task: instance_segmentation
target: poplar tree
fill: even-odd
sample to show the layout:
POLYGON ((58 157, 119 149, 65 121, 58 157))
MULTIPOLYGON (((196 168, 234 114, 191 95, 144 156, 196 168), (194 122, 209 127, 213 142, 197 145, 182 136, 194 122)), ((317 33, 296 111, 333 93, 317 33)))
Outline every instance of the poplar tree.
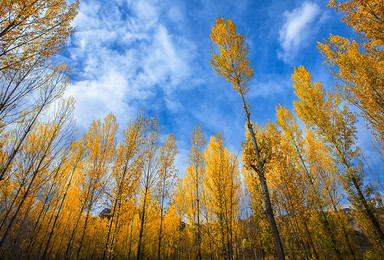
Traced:
POLYGON ((235 229, 235 223, 238 219, 239 213, 239 202, 240 184, 237 159, 235 155, 229 152, 227 148, 224 147, 224 139, 222 135, 217 134, 209 139, 210 141, 204 154, 206 169, 206 177, 204 181, 204 187, 206 191, 206 206, 208 211, 211 211, 214 217, 214 222, 209 224, 212 225, 218 226, 216 233, 220 239, 221 244, 219 248, 222 252, 221 255, 226 259, 234 259, 235 229))
POLYGON ((173 135, 169 135, 165 141, 163 145, 160 150, 160 167, 159 172, 160 182, 158 186, 158 191, 157 191, 160 204, 160 220, 158 240, 158 247, 157 258, 160 260, 162 257, 162 242, 164 234, 164 221, 166 209, 166 200, 170 198, 170 193, 174 184, 175 175, 177 171, 174 164, 175 157, 177 153, 176 139, 173 135))
POLYGON ((205 175, 205 167, 203 155, 206 142, 204 134, 201 129, 201 124, 199 123, 198 129, 194 128, 191 137, 192 146, 189 152, 188 163, 184 178, 184 189, 186 194, 185 199, 188 208, 186 214, 189 221, 193 227, 195 234, 194 238, 195 254, 197 259, 203 259, 202 250, 202 217, 204 208, 203 193, 204 188, 203 187, 205 175))
POLYGON ((241 98, 246 119, 246 125, 251 138, 254 151, 255 149, 256 164, 252 166, 258 177, 261 185, 266 212, 273 238, 276 254, 278 259, 285 259, 283 248, 274 215, 267 183, 265 176, 265 172, 261 158, 262 157, 250 117, 250 107, 244 96, 250 90, 247 86, 253 75, 253 69, 250 61, 247 56, 249 48, 244 35, 236 32, 236 27, 232 20, 219 17, 214 24, 210 36, 211 40, 217 47, 218 55, 213 48, 211 49, 212 57, 210 61, 213 68, 217 74, 223 76, 227 82, 231 83, 234 90, 239 94, 241 98))
POLYGON ((103 259, 113 258, 114 246, 116 242, 121 226, 122 209, 127 206, 128 202, 132 203, 133 198, 136 194, 137 189, 139 185, 139 181, 144 161, 144 152, 143 150, 145 138, 145 133, 148 121, 140 115, 137 119, 133 120, 128 123, 128 128, 124 130, 124 141, 120 143, 117 149, 117 157, 112 172, 113 185, 111 203, 112 201, 110 217, 104 252, 103 253, 103 259))
POLYGON ((337 96, 331 93, 326 93, 321 82, 312 82, 312 77, 308 71, 302 65, 294 70, 292 77, 294 82, 295 94, 300 98, 294 102, 295 110, 300 118, 309 128, 313 130, 322 141, 331 148, 335 161, 339 162, 342 172, 339 179, 343 183, 344 189, 349 195, 350 201, 355 207, 363 212, 366 218, 370 223, 371 228, 378 240, 377 242, 382 245, 384 241, 384 233, 374 207, 370 204, 364 191, 364 182, 365 173, 361 166, 361 152, 359 148, 356 144, 356 116, 350 111, 346 105, 341 106, 340 101, 337 96))
POLYGON ((319 43, 318 47, 336 80, 336 87, 342 98, 359 109, 362 115, 368 123, 378 146, 378 150, 384 155, 384 89, 383 85, 384 79, 384 54, 383 50, 384 44, 384 0, 357 0, 339 1, 331 0, 328 7, 333 7, 337 11, 343 13, 342 21, 353 28, 357 35, 357 39, 351 40, 338 35, 331 35, 325 43, 319 43))

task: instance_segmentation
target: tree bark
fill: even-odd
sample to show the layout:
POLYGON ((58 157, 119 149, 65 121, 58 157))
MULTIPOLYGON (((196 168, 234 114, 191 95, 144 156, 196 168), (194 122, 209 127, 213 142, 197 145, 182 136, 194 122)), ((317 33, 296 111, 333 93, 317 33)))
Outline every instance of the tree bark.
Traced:
MULTIPOLYGON (((61 211, 63 207, 64 202, 68 193, 70 186, 72 182, 73 176, 78 164, 81 159, 81 156, 79 156, 71 172, 66 188, 61 201, 59 207, 55 216, 54 221, 49 234, 48 237, 48 241, 47 239, 46 245, 43 252, 42 259, 45 259, 48 251, 49 245, 50 247, 50 242, 52 238, 57 221, 60 215, 61 211)), ((41 243, 40 247, 41 249, 41 245, 42 245, 41 243)))
POLYGON ((241 97, 246 118, 247 121, 247 125, 255 151, 257 163, 257 166, 252 165, 252 167, 257 174, 261 185, 262 191, 265 207, 267 217, 273 238, 275 249, 276 255, 279 260, 284 260, 285 258, 283 248, 277 227, 275 220, 271 202, 269 192, 264 174, 263 166, 260 157, 260 152, 257 143, 255 134, 252 125, 250 118, 250 114, 248 111, 247 105, 242 90, 238 90, 241 97))
POLYGON ((355 188, 358 194, 358 197, 361 202, 362 203, 365 210, 365 212, 367 216, 371 222, 377 234, 381 240, 381 245, 384 241, 384 233, 377 219, 373 213, 362 191, 361 190, 360 186, 358 183, 357 179, 354 177, 352 177, 352 181, 355 188))
POLYGON ((142 245, 142 241, 144 229, 145 221, 146 205, 147 199, 148 187, 145 187, 144 197, 143 206, 140 218, 140 222, 139 237, 137 253, 136 259, 139 260, 141 259, 141 257, 142 249, 141 251, 142 245))

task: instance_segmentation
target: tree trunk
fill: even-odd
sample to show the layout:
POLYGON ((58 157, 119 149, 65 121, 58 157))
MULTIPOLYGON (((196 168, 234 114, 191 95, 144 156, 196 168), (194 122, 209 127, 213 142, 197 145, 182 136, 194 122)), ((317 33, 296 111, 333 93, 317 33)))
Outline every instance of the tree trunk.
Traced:
POLYGON ((380 244, 383 245, 384 241, 384 233, 376 217, 373 212, 364 195, 358 182, 358 181, 354 175, 347 161, 344 156, 340 151, 338 148, 337 150, 341 158, 341 160, 345 167, 357 192, 358 196, 358 198, 363 206, 366 215, 370 221, 375 231, 380 239, 380 244))
POLYGON ((257 163, 257 167, 253 166, 252 167, 256 172, 258 176, 261 185, 267 218, 269 223, 275 247, 276 255, 279 260, 284 260, 285 258, 283 248, 275 220, 271 202, 267 185, 266 180, 264 175, 263 166, 260 159, 260 152, 257 143, 255 135, 251 122, 250 118, 250 114, 248 111, 247 105, 244 98, 243 92, 240 89, 239 93, 241 97, 246 118, 247 122, 247 126, 250 134, 255 151, 257 163))
POLYGON ((141 252, 143 234, 144 230, 145 221, 146 205, 147 199, 148 187, 145 187, 144 197, 143 206, 140 218, 140 222, 139 237, 137 253, 137 260, 139 260, 141 259, 141 255, 142 251, 141 252))
POLYGON ((160 215, 160 225, 159 230, 158 247, 158 260, 162 259, 161 258, 161 246, 162 236, 163 220, 164 202, 164 196, 165 198, 164 191, 165 181, 164 179, 163 186, 161 202, 160 215))
POLYGON ((82 249, 83 244, 86 232, 87 227, 90 214, 90 212, 94 195, 94 191, 93 189, 92 193, 88 206, 85 221, 81 238, 79 247, 78 248, 76 255, 76 259, 79 259, 80 253, 82 249))
POLYGON ((3 243, 9 232, 13 224, 13 223, 17 216, 26 199, 29 194, 30 190, 31 189, 35 179, 39 172, 51 146, 54 140, 54 136, 52 136, 41 158, 35 170, 33 171, 32 178, 22 198, 16 211, 12 217, 8 225, 3 234, 2 238, 0 242, 0 248, 2 247, 3 243))
POLYGON ((132 243, 133 232, 134 216, 134 212, 131 220, 130 232, 129 237, 128 253, 128 259, 131 259, 132 243))
POLYGON ((384 240, 384 233, 380 225, 367 202, 361 189, 356 178, 352 176, 352 181, 355 188, 358 194, 358 197, 361 202, 362 203, 365 210, 365 212, 367 216, 371 222, 375 230, 381 241, 381 244, 383 244, 384 240))
POLYGON ((2 169, 1 168, 0 175, 0 181, 4 179, 4 175, 5 175, 12 162, 16 155, 18 153, 21 146, 28 135, 31 132, 32 128, 37 120, 42 111, 45 106, 43 103, 31 121, 25 131, 24 131, 22 136, 15 148, 12 151, 7 160, 7 161, 2 169))
POLYGON ((42 228, 42 223, 45 219, 46 215, 49 210, 48 200, 49 201, 51 194, 51 193, 56 183, 56 179, 61 168, 65 160, 64 158, 56 170, 55 175, 54 175, 52 184, 51 184, 48 192, 45 199, 44 200, 43 206, 40 211, 37 219, 35 222, 34 227, 32 232, 33 236, 30 240, 30 241, 27 248, 26 254, 28 258, 30 258, 30 254, 34 247, 35 242, 42 228))
MULTIPOLYGON (((111 211, 112 214, 110 218, 108 230, 105 247, 104 248, 102 259, 105 260, 107 257, 108 252, 109 248, 109 244, 110 236, 112 231, 112 227, 116 212, 117 207, 117 203, 120 195, 120 189, 119 187, 118 196, 114 202, 113 208, 111 211)), ((111 246, 112 248, 112 245, 111 246)))
POLYGON ((85 199, 82 205, 82 207, 80 211, 77 219, 76 222, 74 229, 73 229, 69 240, 67 246, 64 259, 68 259, 70 258, 69 255, 72 244, 73 241, 77 230, 77 228, 81 219, 83 212, 86 206, 90 190, 88 189, 85 199))
POLYGON ((195 167, 196 173, 196 193, 197 211, 197 234, 198 252, 198 259, 200 260, 202 259, 201 246, 201 240, 200 223, 200 206, 199 189, 199 178, 198 171, 197 167, 195 167))
MULTIPOLYGON (((44 250, 43 253, 42 259, 46 259, 45 258, 47 254, 47 251, 50 245, 50 242, 52 238, 57 221, 63 207, 64 202, 68 193, 70 185, 71 185, 74 173, 80 160, 81 160, 81 156, 79 156, 76 162, 72 171, 64 194, 57 212, 52 226, 50 232, 48 236, 48 239, 44 250)), ((42 245, 41 243, 40 247, 42 245)))

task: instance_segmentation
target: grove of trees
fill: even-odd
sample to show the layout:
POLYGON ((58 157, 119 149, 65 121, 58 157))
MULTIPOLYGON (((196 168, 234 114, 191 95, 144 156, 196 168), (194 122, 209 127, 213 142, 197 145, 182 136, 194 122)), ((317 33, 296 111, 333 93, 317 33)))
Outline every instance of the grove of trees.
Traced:
POLYGON ((384 0, 368 0, 330 1, 328 6, 343 14, 342 20, 356 32, 356 40, 333 35, 317 46, 334 78, 335 85, 326 87, 314 79, 302 65, 292 70, 293 90, 296 96, 292 111, 276 103, 276 120, 260 125, 252 121, 251 112, 257 113, 257 104, 250 104, 246 98, 253 75, 253 68, 248 57, 249 49, 244 35, 237 32, 233 20, 218 17, 212 27, 211 65, 216 73, 224 78, 240 96, 245 114, 245 140, 241 155, 235 154, 225 147, 225 137, 220 132, 206 139, 201 123, 193 129, 186 171, 180 174, 174 165, 178 150, 174 134, 162 135, 158 119, 144 116, 143 110, 138 112, 138 116, 120 129, 113 114, 93 122, 82 136, 77 138, 73 116, 74 100, 63 98, 70 71, 66 66, 52 63, 52 57, 59 52, 73 31, 71 24, 77 13, 79 1, 69 4, 64 0, 1 0, 0 14, 0 259, 302 259, 382 259, 384 255, 384 216, 382 172, 376 172, 377 182, 366 177, 371 169, 357 141, 357 120, 364 120, 374 140, 372 144, 379 157, 384 160, 384 0), (121 131, 123 137, 120 142, 117 137, 121 131))

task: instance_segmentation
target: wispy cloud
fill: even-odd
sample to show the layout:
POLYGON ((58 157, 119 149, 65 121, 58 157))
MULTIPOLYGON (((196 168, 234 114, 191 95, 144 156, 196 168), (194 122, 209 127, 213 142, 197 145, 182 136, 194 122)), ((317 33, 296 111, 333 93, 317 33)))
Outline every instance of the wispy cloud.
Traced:
MULTIPOLYGON (((104 117, 107 113, 112 112, 116 115, 119 115, 121 120, 125 122, 129 120, 131 115, 136 114, 126 102, 126 96, 127 92, 126 88, 127 82, 125 78, 117 72, 112 70, 105 74, 96 80, 85 79, 78 82, 73 85, 70 85, 66 93, 67 96, 71 96, 76 98, 76 105, 75 116, 79 125, 82 127, 87 127, 91 121, 104 117)), ((134 96, 138 96, 139 94, 135 92, 134 96)))
POLYGON ((289 77, 275 74, 268 74, 260 77, 254 80, 249 92, 248 97, 253 98, 259 97, 262 98, 269 98, 272 96, 280 95, 287 91, 292 86, 291 81, 289 77))
POLYGON ((283 13, 284 21, 285 21, 281 28, 279 32, 279 41, 281 48, 278 52, 278 57, 287 63, 291 62, 299 53, 300 48, 305 47, 309 43, 312 36, 316 34, 318 30, 320 25, 326 17, 319 6, 315 3, 308 2, 304 2, 300 7, 296 8, 291 11, 286 11, 283 13))
POLYGON ((110 4, 109 1, 101 2, 88 1, 84 0, 81 4, 79 14, 75 21, 76 31, 67 49, 69 56, 73 62, 72 66, 76 72, 66 94, 76 97, 77 107, 75 114, 80 126, 86 127, 94 119, 105 116, 108 112, 113 112, 123 123, 134 116, 137 106, 136 101, 142 101, 154 96, 159 90, 164 94, 164 104, 172 110, 180 108, 177 101, 173 101, 169 98, 180 83, 191 75, 192 54, 195 48, 193 43, 187 39, 170 31, 163 20, 178 22, 183 19, 183 14, 175 7, 169 9, 163 4, 155 0, 132 1, 110 4), (167 16, 171 16, 168 20, 167 16))

